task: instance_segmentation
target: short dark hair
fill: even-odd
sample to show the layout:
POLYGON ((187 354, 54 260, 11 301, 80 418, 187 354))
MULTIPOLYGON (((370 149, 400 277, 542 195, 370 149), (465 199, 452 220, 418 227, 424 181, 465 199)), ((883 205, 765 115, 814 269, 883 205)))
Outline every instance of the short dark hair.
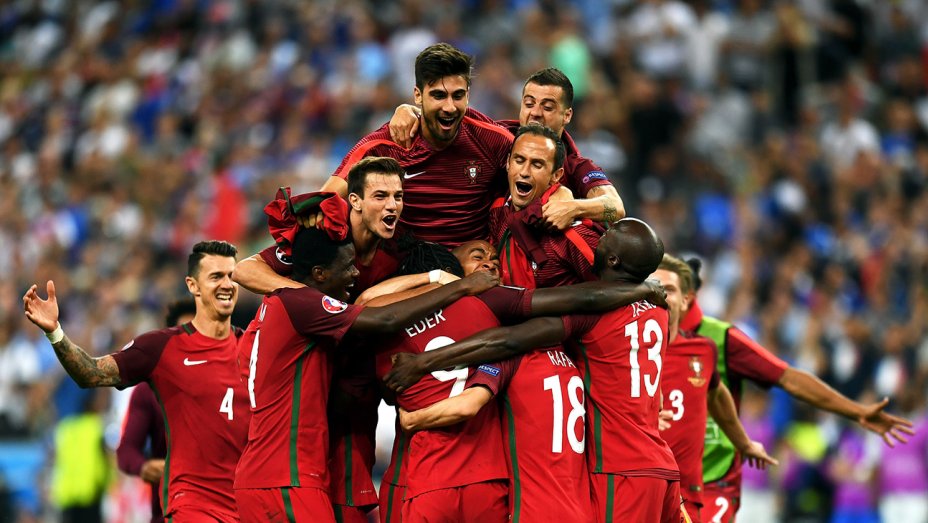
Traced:
POLYGON ((549 67, 538 71, 529 76, 523 85, 523 90, 530 82, 542 86, 556 86, 561 88, 563 94, 562 101, 566 108, 572 107, 574 96, 574 92, 572 83, 568 77, 560 70, 553 67, 549 67))
POLYGON ((415 79, 416 85, 421 91, 426 86, 446 76, 461 75, 465 80, 469 88, 471 84, 471 78, 474 61, 472 57, 447 43, 438 43, 425 48, 417 57, 415 63, 415 79))
POLYGON ((398 176, 402 179, 404 171, 398 161, 392 158, 384 157, 365 157, 353 165, 349 171, 347 178, 348 194, 355 193, 362 198, 364 197, 364 189, 368 175, 373 173, 398 176))
POLYGON ((332 240, 325 231, 314 228, 300 228, 294 239, 291 250, 292 254, 291 258, 293 269, 291 277, 296 281, 302 281, 310 274, 315 266, 329 267, 338 255, 338 250, 343 246, 351 244, 350 235, 341 241, 332 240))
POLYGON ((555 146, 555 151, 553 171, 560 169, 563 166, 566 155, 566 150, 563 143, 557 134, 553 130, 546 126, 535 124, 520 126, 515 135, 513 142, 513 148, 520 135, 529 134, 540 136, 551 139, 555 146))
POLYGON ((205 256, 212 255, 235 258, 237 254, 237 248, 230 243, 219 240, 209 240, 200 242, 194 245, 191 253, 188 257, 187 272, 187 276, 195 278, 198 275, 200 262, 205 256))
POLYGON ((167 312, 165 318, 165 325, 168 327, 176 326, 180 317, 189 314, 196 314, 196 301, 192 298, 183 298, 170 303, 167 308, 167 312))
POLYGON ((420 274, 436 269, 440 269, 460 277, 464 277, 464 271, 460 262, 448 248, 436 243, 418 240, 409 249, 397 272, 398 275, 420 274))

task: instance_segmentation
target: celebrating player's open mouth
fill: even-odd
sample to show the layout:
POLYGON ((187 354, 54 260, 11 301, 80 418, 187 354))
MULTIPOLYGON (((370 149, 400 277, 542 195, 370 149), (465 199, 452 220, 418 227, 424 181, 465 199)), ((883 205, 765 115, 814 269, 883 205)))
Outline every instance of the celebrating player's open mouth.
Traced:
POLYGON ((398 214, 392 213, 384 216, 381 221, 388 231, 394 231, 398 220, 398 214))
POLYGON ((515 187, 515 191, 519 196, 526 197, 530 196, 534 188, 534 187, 531 183, 522 181, 518 181, 514 183, 515 187))

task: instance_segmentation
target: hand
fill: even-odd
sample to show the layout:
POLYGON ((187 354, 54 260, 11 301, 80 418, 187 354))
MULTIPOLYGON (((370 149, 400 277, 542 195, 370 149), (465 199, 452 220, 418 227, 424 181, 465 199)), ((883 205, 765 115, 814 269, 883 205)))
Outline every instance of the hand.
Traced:
POLYGON ((459 281, 463 284, 468 295, 477 295, 500 284, 500 279, 498 274, 487 271, 476 271, 459 281))
POLYGON ((659 411, 659 415, 658 424, 659 431, 664 431, 670 428, 672 423, 673 412, 670 410, 664 409, 659 411))
POLYGON ((399 393, 419 381, 426 373, 420 368, 417 355, 410 353, 398 353, 392 356, 393 368, 384 376, 383 380, 387 387, 395 392, 399 393))
POLYGON ((550 229, 565 230, 571 226, 575 221, 577 214, 577 208, 574 200, 570 199, 565 200, 559 199, 555 200, 553 196, 559 194, 556 192, 542 208, 545 223, 550 229))
POLYGON ((653 279, 647 279, 641 284, 649 288, 651 294, 648 296, 647 301, 661 308, 667 309, 668 305, 666 301, 666 292, 659 280, 653 279))
POLYGON ((883 412, 889 401, 889 398, 884 398, 881 402, 866 406, 857 421, 862 427, 873 432, 881 435, 885 443, 890 447, 894 447, 893 439, 901 443, 907 443, 907 440, 903 433, 911 436, 915 434, 912 422, 906 419, 883 412))
POLYGON ((747 447, 738 450, 742 453, 742 455, 752 467, 763 470, 768 465, 779 465, 778 461, 767 454, 764 447, 760 442, 754 441, 750 441, 747 447))
POLYGON ((321 211, 317 213, 297 215, 296 218, 299 224, 306 229, 314 228, 322 229, 324 224, 324 215, 321 211))
POLYGON ((400 427, 404 432, 408 433, 412 432, 412 426, 410 420, 410 413, 401 407, 399 407, 398 410, 399 421, 400 427))
POLYGON ((452 282, 462 279, 456 275, 443 271, 441 271, 438 283, 442 285, 446 285, 452 282))
POLYGON ((389 123, 389 128, 391 139, 403 148, 407 149, 411 146, 413 139, 418 131, 420 110, 415 106, 407 104, 402 104, 396 109, 394 114, 389 123))
POLYGON ((164 470, 165 460, 161 459, 151 459, 144 462, 140 470, 139 476, 146 482, 156 484, 160 482, 163 476, 164 470))
POLYGON ((49 280, 46 287, 48 299, 44 300, 39 297, 36 291, 37 285, 33 284, 23 297, 24 309, 26 317, 33 323, 47 333, 51 333, 58 327, 59 313, 55 290, 55 286, 53 281, 49 280))

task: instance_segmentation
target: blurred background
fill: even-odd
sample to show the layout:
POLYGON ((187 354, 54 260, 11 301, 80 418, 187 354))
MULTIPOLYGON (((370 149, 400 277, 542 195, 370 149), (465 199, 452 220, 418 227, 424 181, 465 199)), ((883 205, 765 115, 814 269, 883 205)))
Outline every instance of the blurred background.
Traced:
MULTIPOLYGON (((818 375, 852 399, 892 398, 891 410, 911 417, 922 432, 905 460, 917 474, 928 475, 925 398, 928 373, 928 191, 928 2, 920 0, 465 0, 325 0, 301 1, 209 0, 98 1, 92 0, 13 0, 0 3, 0 522, 54 521, 75 497, 71 484, 88 482, 55 459, 69 449, 60 422, 90 412, 102 427, 103 443, 90 449, 109 461, 118 438, 128 392, 79 390, 64 374, 44 336, 23 317, 20 298, 31 283, 56 280, 64 328, 76 343, 108 354, 139 333, 162 326, 166 303, 185 294, 182 276, 187 252, 200 239, 217 238, 235 242, 244 258, 270 243, 261 209, 281 184, 302 192, 320 187, 357 139, 388 121, 395 105, 412 100, 414 57, 427 45, 444 40, 477 57, 470 105, 496 119, 517 117, 523 79, 539 68, 556 65, 573 80, 576 97, 570 131, 581 151, 608 172, 631 214, 655 225, 671 253, 699 255, 705 263, 700 301, 706 313, 733 321, 778 356, 818 375)), ((894 488, 886 458, 893 450, 839 419, 808 410, 779 392, 748 390, 743 404, 744 423, 783 463, 771 473, 746 474, 744 509, 772 506, 782 521, 878 521, 848 518, 851 513, 873 514, 894 488)), ((107 522, 147 521, 146 487, 109 466, 107 476, 81 495, 102 496, 107 522)), ((259 300, 243 290, 234 322, 245 327, 259 300)))

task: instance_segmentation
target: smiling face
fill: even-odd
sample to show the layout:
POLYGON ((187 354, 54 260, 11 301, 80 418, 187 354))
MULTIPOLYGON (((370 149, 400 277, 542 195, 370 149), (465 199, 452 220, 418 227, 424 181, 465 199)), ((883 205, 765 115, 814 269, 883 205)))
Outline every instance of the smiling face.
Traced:
POLYGON ((475 272, 482 271, 490 272, 497 276, 499 272, 499 262, 496 250, 489 242, 482 240, 475 240, 464 243, 452 251, 461 264, 463 268, 465 276, 475 272))
POLYGON ((572 117, 572 108, 565 106, 563 89, 559 86, 553 85, 540 85, 530 82, 524 86, 519 119, 521 125, 537 124, 547 126, 560 136, 572 117))
POLYGON ((459 75, 450 75, 425 85, 424 90, 414 87, 415 103, 422 109, 423 137, 436 147, 442 148, 448 145, 456 137, 468 105, 469 87, 465 78, 459 75))
POLYGON ((669 320, 668 324, 672 339, 677 331, 681 317, 687 308, 685 298, 682 289, 679 275, 675 272, 664 269, 658 269, 649 277, 659 280, 665 289, 667 302, 669 311, 669 320))
POLYGON ((557 182, 563 173, 563 168, 553 171, 556 147, 552 140, 544 136, 526 133, 517 137, 513 145, 507 166, 510 192, 513 206, 516 210, 520 210, 537 198, 541 197, 547 189, 557 182))
POLYGON ((199 262, 198 270, 195 275, 186 277, 187 288, 194 296, 197 303, 197 309, 205 312, 210 319, 219 320, 225 320, 231 316, 238 298, 238 285, 232 281, 232 275, 235 265, 234 257, 211 255, 205 255, 199 262))
POLYGON ((319 282, 317 287, 320 291, 333 298, 343 301, 350 301, 352 289, 359 274, 358 270, 355 266, 355 249, 352 243, 348 243, 339 247, 336 255, 332 262, 317 275, 315 272, 319 267, 314 268, 314 279, 319 282))
POLYGON ((392 238, 395 233, 396 227, 403 208, 403 190, 401 177, 393 174, 369 173, 366 177, 362 196, 351 192, 349 199, 353 212, 360 212, 362 224, 377 237, 383 239, 392 238))

